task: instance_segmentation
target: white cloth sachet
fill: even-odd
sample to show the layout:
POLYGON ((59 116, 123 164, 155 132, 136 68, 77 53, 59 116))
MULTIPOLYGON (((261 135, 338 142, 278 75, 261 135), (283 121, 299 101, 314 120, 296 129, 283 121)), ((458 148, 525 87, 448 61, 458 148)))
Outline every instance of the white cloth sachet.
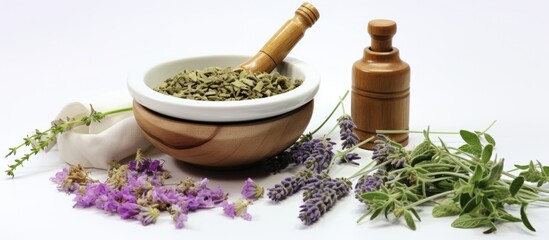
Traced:
MULTIPOLYGON (((57 147, 59 151, 61 160, 74 165, 79 164, 84 167, 90 167, 102 169, 108 169, 111 163, 115 160, 121 160, 135 153, 138 148, 147 149, 150 145, 143 135, 135 119, 132 111, 128 111, 107 116, 99 122, 94 122, 89 126, 82 126, 76 127, 62 134, 57 137, 57 147)), ((106 112, 118 109, 132 107, 132 99, 127 92, 117 92, 105 95, 83 100, 72 102, 63 107, 56 119, 77 118, 91 114, 91 105, 96 112, 106 112)))

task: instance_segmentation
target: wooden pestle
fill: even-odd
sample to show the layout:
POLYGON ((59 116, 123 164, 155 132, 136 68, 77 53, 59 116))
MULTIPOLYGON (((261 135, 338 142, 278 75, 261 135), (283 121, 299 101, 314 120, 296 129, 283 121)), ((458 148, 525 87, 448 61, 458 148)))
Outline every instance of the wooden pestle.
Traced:
POLYGON ((269 40, 257 54, 240 65, 238 66, 252 72, 270 72, 277 67, 304 35, 305 31, 313 25, 319 18, 319 13, 315 7, 309 3, 305 2, 295 12, 294 17, 286 22, 269 40))

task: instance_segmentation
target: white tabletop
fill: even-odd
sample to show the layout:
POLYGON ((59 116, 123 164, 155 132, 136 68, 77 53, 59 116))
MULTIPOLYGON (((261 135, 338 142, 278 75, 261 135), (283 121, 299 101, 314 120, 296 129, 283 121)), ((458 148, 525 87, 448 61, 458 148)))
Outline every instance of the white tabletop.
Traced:
MULTIPOLYGON (((322 77, 321 87, 315 99, 315 110, 309 129, 315 128, 325 117, 342 94, 351 87, 351 65, 361 57, 363 48, 369 46, 369 37, 366 31, 367 22, 372 19, 387 18, 397 21, 398 30, 393 42, 412 69, 410 127, 419 131, 429 126, 434 130, 454 131, 459 129, 482 130, 493 120, 498 120, 490 132, 496 140, 498 156, 505 157, 507 167, 534 159, 549 165, 549 155, 546 146, 549 129, 548 91, 549 41, 549 4, 545 1, 403 1, 312 1, 322 16, 289 55, 314 65, 322 77)), ((34 129, 47 127, 63 105, 74 100, 126 89, 126 76, 131 67, 143 60, 217 54, 254 54, 293 13, 302 1, 59 1, 16 1, 0 0, 0 77, 4 86, 0 88, 0 108, 4 119, 0 125, 0 149, 6 152, 34 129)), ((223 238, 266 239, 294 238, 323 239, 327 237, 352 238, 473 239, 488 237, 502 239, 541 238, 549 233, 549 207, 531 206, 529 215, 537 233, 528 232, 520 223, 500 225, 497 233, 485 236, 482 229, 465 230, 449 227, 453 218, 433 219, 427 207, 420 213, 423 218, 416 231, 409 231, 404 223, 394 224, 383 219, 354 223, 366 208, 350 196, 337 203, 319 222, 307 227, 297 219, 301 199, 298 195, 276 205, 265 198, 248 208, 254 219, 249 222, 224 216, 220 208, 191 213, 185 227, 177 231, 168 215, 162 215, 156 224, 144 228, 138 221, 124 221, 94 209, 74 209, 71 196, 59 192, 48 179, 66 165, 55 151, 38 155, 17 172, 15 178, 0 177, 0 235, 2 239, 38 239, 46 236, 58 239, 94 239, 121 237, 128 239, 216 239, 223 238)), ((213 186, 220 185, 230 192, 231 200, 236 200, 243 181, 250 175, 266 188, 288 176, 289 172, 267 176, 244 170, 228 174, 196 169, 171 160, 165 165, 179 179, 187 176, 211 178, 213 186)), ((358 168, 337 165, 333 175, 348 176, 358 168)), ((421 135, 411 135, 410 147, 422 140, 421 135)), ((368 161, 372 153, 361 150, 362 162, 368 161)), ((2 159, 1 169, 5 170, 13 158, 2 159)), ((93 176, 104 177, 104 172, 93 170, 93 176)), ((344 105, 350 111, 350 102, 348 98, 344 105)))

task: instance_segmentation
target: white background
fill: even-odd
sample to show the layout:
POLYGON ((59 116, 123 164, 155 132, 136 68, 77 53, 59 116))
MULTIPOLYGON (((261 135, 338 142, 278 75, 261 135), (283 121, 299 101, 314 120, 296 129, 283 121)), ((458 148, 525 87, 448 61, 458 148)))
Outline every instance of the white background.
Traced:
MULTIPOLYGON (((369 46, 369 37, 366 31, 367 21, 377 18, 388 18, 397 21, 398 31, 393 42, 412 69, 410 128, 420 130, 430 126, 432 130, 484 129, 493 119, 498 121, 491 131, 496 140, 498 156, 506 158, 507 170, 514 164, 537 159, 549 165, 549 154, 547 150, 548 120, 549 13, 549 4, 543 1, 312 1, 322 16, 289 55, 309 63, 319 71, 322 80, 310 129, 318 125, 343 93, 350 88, 352 63, 361 57, 363 48, 369 46)), ((0 127, 0 149, 5 151, 18 144, 24 136, 34 129, 46 127, 63 105, 71 101, 126 89, 126 76, 133 66, 142 60, 217 54, 255 54, 303 1, 103 1, 52 1, 0 0, 0 109, 2 116, 0 127)), ((34 239, 48 237, 59 239, 94 239, 122 237, 128 239, 213 239, 225 238, 264 239, 295 238, 322 239, 335 236, 341 239, 409 238, 414 239, 469 239, 492 238, 505 239, 540 238, 549 234, 549 207, 532 206, 529 212, 532 224, 537 227, 538 233, 530 233, 520 224, 502 224, 496 234, 484 236, 481 229, 466 230, 450 228, 452 218, 432 219, 429 207, 420 213, 423 218, 416 231, 409 231, 403 223, 396 224, 382 219, 355 224, 365 208, 350 196, 341 201, 317 223, 309 227, 303 226, 297 217, 301 198, 296 196, 277 205, 264 198, 248 209, 254 218, 251 222, 225 217, 220 208, 192 213, 184 229, 176 230, 168 215, 162 215, 157 224, 145 227, 134 221, 124 221, 93 209, 73 209, 72 197, 59 192, 47 179, 66 165, 59 160, 56 152, 38 155, 16 173, 16 178, 0 177, 0 235, 2 239, 34 239)), ((199 170, 175 162, 165 155, 171 171, 179 178, 190 176, 212 178, 212 186, 221 185, 231 192, 231 200, 235 200, 243 180, 250 175, 267 188, 291 173, 269 176, 250 171, 223 173, 199 170)), ((350 166, 337 166, 335 175, 348 176, 358 169, 350 166)), ((421 136, 412 134, 410 146, 421 141, 421 136)), ((2 171, 14 159, 1 160, 2 171)), ((369 151, 360 151, 366 162, 371 155, 369 151)), ((101 171, 94 171, 94 176, 105 176, 101 171)))

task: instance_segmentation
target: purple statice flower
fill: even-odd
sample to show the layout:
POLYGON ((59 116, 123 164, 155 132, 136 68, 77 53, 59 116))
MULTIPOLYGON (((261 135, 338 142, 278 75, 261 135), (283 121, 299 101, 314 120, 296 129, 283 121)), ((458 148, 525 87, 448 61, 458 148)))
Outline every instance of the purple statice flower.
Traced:
POLYGON ((203 178, 203 179, 199 181, 195 181, 192 179, 187 179, 186 181, 182 181, 176 186, 175 190, 180 194, 184 195, 183 201, 185 201, 187 206, 190 211, 194 211, 199 209, 203 209, 212 208, 223 201, 227 198, 227 194, 219 187, 214 190, 210 189, 207 185, 209 181, 207 178, 203 178))
POLYGON ((359 139, 359 137, 353 131, 356 127, 356 126, 350 115, 346 114, 337 119, 340 130, 340 138, 343 142, 342 143, 342 148, 343 150, 352 148, 354 146, 358 143, 359 139))
POLYGON ((69 170, 68 168, 63 168, 63 169, 55 174, 55 177, 51 177, 50 180, 52 182, 58 185, 61 185, 66 180, 68 176, 69 170))
POLYGON ((83 192, 82 190, 75 192, 75 207, 80 207, 85 208, 93 206, 95 206, 97 201, 100 196, 106 196, 108 192, 108 185, 104 183, 100 183, 96 182, 95 183, 91 183, 89 184, 85 187, 83 187, 83 192))
POLYGON ((245 182, 243 187, 241 191, 242 197, 243 195, 245 199, 252 200, 256 200, 262 197, 263 197, 264 192, 264 188, 260 186, 256 183, 250 178, 248 178, 245 182))
POLYGON ((305 184, 306 180, 314 174, 310 170, 305 170, 298 173, 293 176, 287 177, 278 184, 275 184, 273 188, 267 189, 267 194, 268 198, 276 202, 283 200, 288 197, 299 191, 305 184))
POLYGON ((162 173, 164 171, 163 166, 163 162, 159 160, 153 160, 149 158, 143 157, 142 157, 138 153, 138 159, 130 161, 128 164, 128 168, 129 170, 148 175, 153 175, 162 173))
POLYGON ((117 210, 122 219, 134 219, 140 212, 140 206, 136 203, 127 202, 119 205, 117 210))
POLYGON ((378 165, 386 162, 390 163, 384 168, 388 171, 399 169, 404 167, 406 163, 406 159, 408 159, 409 155, 403 147, 399 144, 393 141, 386 136, 381 134, 377 134, 378 139, 374 141, 374 146, 373 150, 372 159, 376 161, 378 165))
POLYGON ((62 169, 62 171, 56 173, 55 177, 50 178, 50 181, 56 183, 59 191, 65 192, 70 194, 75 192, 80 189, 81 186, 85 186, 89 183, 94 182, 93 180, 89 178, 88 173, 84 169, 84 168, 79 165, 74 165, 67 169, 67 168, 62 169))
POLYGON ((252 217, 247 211, 247 209, 251 201, 245 200, 247 201, 243 201, 242 199, 237 200, 237 201, 230 204, 226 201, 223 201, 221 204, 226 215, 232 218, 238 217, 242 217, 245 220, 249 221, 253 218, 252 217))
POLYGON ((175 189, 169 187, 161 186, 154 186, 153 189, 148 192, 151 194, 151 203, 154 204, 175 204, 181 201, 183 196, 179 193, 176 192, 175 189))
POLYGON ((386 180, 386 176, 387 172, 381 169, 371 175, 364 175, 360 177, 355 186, 355 191, 354 189, 355 197, 355 198, 362 202, 363 202, 362 196, 364 193, 371 192, 379 190, 386 180))
POLYGON ((160 214, 160 210, 157 209, 157 208, 150 206, 142 206, 137 216, 137 219, 141 221, 141 222, 144 226, 148 225, 152 223, 155 223, 157 219, 160 214))
POLYGON ((340 162, 343 163, 347 163, 355 165, 360 165, 354 160, 358 160, 361 159, 360 155, 356 153, 347 153, 340 158, 340 162))
POLYGON ((188 219, 187 211, 186 207, 180 207, 182 206, 178 204, 174 204, 173 206, 172 204, 169 210, 171 216, 175 223, 175 227, 178 229, 179 229, 183 228, 184 224, 188 219))
POLYGON ((301 210, 299 216, 298 216, 305 225, 309 225, 315 222, 335 204, 338 199, 347 195, 351 187, 351 183, 348 179, 340 178, 332 179, 326 176, 319 176, 312 178, 304 189, 307 189, 304 195, 304 204, 300 206, 301 210))

